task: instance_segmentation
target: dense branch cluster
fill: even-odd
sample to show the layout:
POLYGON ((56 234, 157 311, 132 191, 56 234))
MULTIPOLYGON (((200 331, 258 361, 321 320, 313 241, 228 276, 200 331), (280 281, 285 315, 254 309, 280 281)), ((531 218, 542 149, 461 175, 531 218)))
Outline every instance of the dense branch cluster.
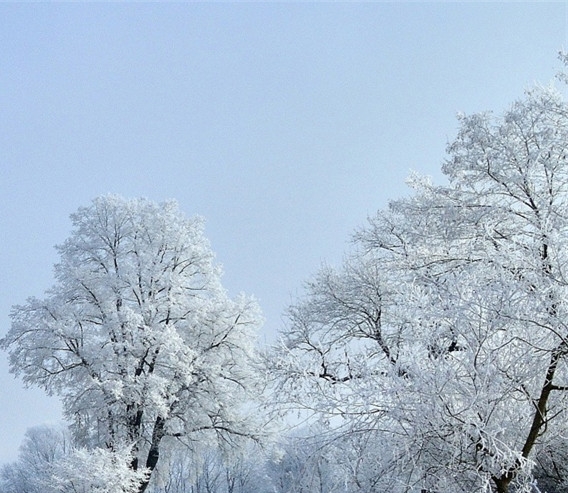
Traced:
POLYGON ((567 325, 568 273, 568 106, 552 88, 531 91, 500 119, 488 114, 461 117, 461 131, 448 149, 449 156, 443 168, 449 185, 437 186, 417 176, 410 180, 415 192, 412 197, 392 202, 388 210, 379 212, 355 237, 355 248, 339 271, 326 267, 307 285, 306 297, 289 310, 289 320, 274 368, 277 391, 287 406, 313 411, 344 434, 359 435, 363 430, 374 437, 376 447, 387 447, 392 460, 376 470, 377 491, 491 491, 522 491, 530 486, 536 454, 550 447, 550 440, 566 431, 568 329, 567 325))

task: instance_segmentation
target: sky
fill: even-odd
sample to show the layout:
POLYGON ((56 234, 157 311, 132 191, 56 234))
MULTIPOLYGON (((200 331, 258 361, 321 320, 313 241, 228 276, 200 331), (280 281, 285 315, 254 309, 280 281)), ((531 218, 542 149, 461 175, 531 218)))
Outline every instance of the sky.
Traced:
MULTIPOLYGON (((53 284, 53 265, 58 261, 54 246, 66 240, 71 230, 69 215, 99 195, 111 193, 160 201, 174 198, 187 215, 200 215, 206 219, 206 233, 224 270, 224 285, 231 294, 248 293, 258 298, 266 320, 259 343, 270 344, 285 322, 283 312, 302 292, 302 285, 324 263, 339 265, 354 230, 365 225, 367 217, 409 191, 404 183, 412 170, 444 182, 440 170, 446 147, 458 130, 457 114, 491 110, 498 114, 536 83, 548 84, 561 69, 556 53, 568 44, 567 3, 383 2, 350 3, 0 3, 0 333, 2 337, 10 327, 10 308, 32 296, 40 296, 53 284)), ((59 401, 37 389, 27 389, 9 373, 6 354, 0 354, 0 464, 14 460, 26 428, 61 420, 59 401)))

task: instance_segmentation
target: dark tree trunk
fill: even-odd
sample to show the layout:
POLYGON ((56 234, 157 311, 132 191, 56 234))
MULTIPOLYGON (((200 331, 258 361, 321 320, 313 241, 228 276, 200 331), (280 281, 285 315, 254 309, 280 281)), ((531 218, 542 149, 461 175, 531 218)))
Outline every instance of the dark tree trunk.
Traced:
MULTIPOLYGON (((565 354, 566 348, 561 344, 556 350, 552 352, 551 358, 540 395, 538 399, 535 403, 535 409, 532 424, 521 452, 523 458, 528 458, 533 449, 539 435, 545 425, 547 415, 549 398, 553 390, 557 390, 560 388, 555 386, 553 381, 559 361, 565 354)), ((493 481, 496 486, 496 493, 508 493, 509 485, 517 474, 517 469, 520 463, 505 472, 499 477, 492 477, 493 481)))
POLYGON ((146 462, 146 467, 148 470, 148 474, 145 480, 141 484, 137 493, 144 493, 148 486, 151 478, 152 473, 158 463, 160 454, 160 444, 165 432, 165 419, 161 417, 157 417, 154 424, 151 443, 146 462))
POLYGON ((499 478, 493 478, 493 480, 496 486, 496 493, 508 493, 509 489, 509 485, 512 479, 512 477, 503 477, 503 476, 499 478))

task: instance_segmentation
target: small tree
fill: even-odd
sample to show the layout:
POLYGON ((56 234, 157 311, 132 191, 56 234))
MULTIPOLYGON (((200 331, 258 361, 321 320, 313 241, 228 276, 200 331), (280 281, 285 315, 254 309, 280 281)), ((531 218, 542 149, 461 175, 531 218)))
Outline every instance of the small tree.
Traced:
POLYGON ((122 450, 114 451, 103 448, 89 449, 80 448, 74 450, 61 460, 53 465, 49 481, 44 489, 44 493, 136 493, 145 482, 147 478, 147 471, 143 469, 133 470, 130 466, 132 458, 129 450, 122 450))
POLYGON ((220 268, 213 263, 213 254, 203 234, 202 220, 185 218, 174 201, 158 204, 142 199, 128 201, 115 195, 97 199, 71 216, 74 229, 69 239, 58 250, 62 261, 55 266, 56 283, 43 299, 30 298, 25 305, 13 307, 11 329, 1 344, 9 351, 11 370, 25 381, 62 397, 65 415, 72 422, 75 437, 82 446, 132 451, 131 470, 145 468, 150 472, 138 490, 143 493, 159 460, 161 448, 174 437, 203 441, 216 436, 227 446, 239 438, 256 436, 254 421, 241 412, 243 404, 255 391, 254 352, 255 333, 262 321, 255 301, 242 296, 234 300, 229 298, 220 283, 220 268))
POLYGON ((3 465, 0 471, 0 492, 5 493, 44 493, 49 482, 54 465, 62 460, 72 451, 71 440, 68 434, 67 430, 45 426, 37 426, 27 430, 19 451, 18 461, 3 465))

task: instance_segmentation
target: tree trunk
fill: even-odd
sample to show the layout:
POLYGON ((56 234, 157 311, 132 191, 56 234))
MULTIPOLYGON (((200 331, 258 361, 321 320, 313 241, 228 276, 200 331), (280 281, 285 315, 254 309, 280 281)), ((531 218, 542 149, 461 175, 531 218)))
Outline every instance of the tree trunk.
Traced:
POLYGON ((137 493, 144 493, 148 486, 151 478, 152 473, 158 463, 160 454, 160 443, 164 435, 166 422, 164 418, 158 416, 155 421, 153 430, 151 443, 146 462, 146 467, 148 470, 148 474, 145 480, 141 484, 137 493))
POLYGON ((496 486, 496 493, 508 493, 509 489, 509 485, 512 479, 513 478, 509 476, 503 477, 503 476, 499 478, 494 477, 493 480, 496 486))
MULTIPOLYGON (((521 452, 523 458, 528 458, 544 425, 545 425, 549 398, 552 391, 559 388, 554 386, 553 381, 559 360, 565 355, 565 346, 561 345, 552 352, 551 359, 546 374, 544 382, 539 398, 535 403, 535 409, 532 424, 521 452)), ((499 477, 492 477, 497 489, 496 493, 508 493, 509 485, 517 474, 517 469, 519 465, 513 466, 499 477)))

